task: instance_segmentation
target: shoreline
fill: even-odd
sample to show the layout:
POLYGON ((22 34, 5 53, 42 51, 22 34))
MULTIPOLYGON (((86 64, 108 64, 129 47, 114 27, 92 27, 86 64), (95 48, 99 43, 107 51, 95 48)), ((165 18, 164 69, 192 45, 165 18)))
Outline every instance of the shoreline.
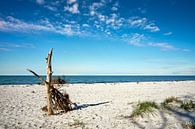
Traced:
MULTIPOLYGON (((168 83, 166 82, 171 83, 172 83, 176 82, 174 83, 179 82, 195 82, 195 80, 176 80, 172 81, 173 80, 169 81, 141 81, 135 82, 137 81, 127 82, 104 82, 90 83, 74 83, 60 84, 58 84, 62 86, 67 85, 91 85, 96 84, 94 85, 103 84, 112 84, 110 85, 115 84, 125 84, 130 83, 128 84, 135 83, 137 84, 142 83, 168 83)), ((40 86, 44 84, 38 84, 34 83, 32 84, 0 84, 0 86, 29 86, 40 85, 40 86)))
MULTIPOLYGON (((62 80, 64 80, 70 84, 86 84, 103 83, 119 83, 138 82, 154 82, 173 81, 195 81, 195 76, 60 76, 59 78, 62 80)), ((0 85, 27 85, 40 84, 40 82, 36 77, 32 76, 0 76, 0 85)), ((57 77, 58 76, 54 76, 53 79, 56 79, 57 77)))
POLYGON ((138 102, 148 101, 155 102, 158 104, 162 103, 165 99, 172 96, 177 97, 182 100, 190 100, 195 101, 195 81, 181 81, 177 82, 173 81, 165 82, 142 82, 137 84, 136 82, 124 83, 106 83, 84 84, 70 84, 60 87, 59 91, 68 93, 72 102, 77 103, 80 108, 69 112, 49 117, 40 109, 46 105, 46 91, 44 85, 18 85, 20 86, 12 85, 0 85, 0 109, 1 113, 0 118, 0 128, 10 128, 8 129, 21 128, 26 129, 30 128, 34 129, 39 128, 46 128, 50 129, 54 128, 59 129, 65 128, 72 129, 78 128, 79 129, 83 128, 96 129, 102 129, 106 128, 110 129, 115 128, 119 129, 128 128, 133 128, 137 129, 141 126, 147 128, 172 128, 174 129, 181 128, 183 123, 188 122, 192 119, 191 118, 195 119, 195 112, 178 112, 182 113, 189 113, 184 116, 179 116, 173 112, 164 111, 159 110, 155 111, 153 115, 145 115, 143 118, 139 117, 135 119, 138 124, 134 123, 136 122, 131 119, 125 118, 131 115, 135 107, 138 102))

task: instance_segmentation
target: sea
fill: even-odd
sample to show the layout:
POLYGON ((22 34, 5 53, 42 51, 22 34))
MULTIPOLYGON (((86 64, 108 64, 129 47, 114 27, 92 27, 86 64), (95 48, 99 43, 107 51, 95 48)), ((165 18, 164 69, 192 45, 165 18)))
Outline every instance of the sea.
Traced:
MULTIPOLYGON (((110 83, 127 82, 148 82, 155 81, 153 82, 166 81, 180 81, 195 80, 195 76, 86 76, 82 75, 84 76, 55 76, 52 78, 57 78, 59 77, 64 80, 68 82, 70 84, 83 83, 87 84, 92 83, 110 83)), ((8 75, 10 76, 0 76, 0 85, 13 85, 30 84, 39 84, 41 83, 36 77, 32 76, 12 76, 8 75)), ((47 77, 43 76, 41 77, 45 78, 47 77)))

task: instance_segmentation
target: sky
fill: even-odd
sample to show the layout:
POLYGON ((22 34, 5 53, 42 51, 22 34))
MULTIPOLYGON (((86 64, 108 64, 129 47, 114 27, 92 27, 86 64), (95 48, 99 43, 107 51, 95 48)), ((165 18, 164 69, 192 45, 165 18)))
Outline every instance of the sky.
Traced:
POLYGON ((53 54, 52 61, 53 71, 55 75, 195 75, 195 0, 55 0, 0 0, 0 75, 29 75, 27 68, 34 70, 39 74, 46 74, 46 66, 45 59, 50 49, 53 48, 53 54))

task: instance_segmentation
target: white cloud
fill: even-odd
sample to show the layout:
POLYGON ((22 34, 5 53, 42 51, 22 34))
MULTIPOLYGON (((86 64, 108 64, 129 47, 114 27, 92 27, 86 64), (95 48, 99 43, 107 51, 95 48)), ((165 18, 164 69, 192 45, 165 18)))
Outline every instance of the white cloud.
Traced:
POLYGON ((145 46, 144 44, 144 40, 147 38, 142 34, 136 33, 134 33, 130 35, 128 34, 124 34, 122 35, 122 39, 127 42, 128 42, 129 45, 138 46, 138 47, 145 46))
POLYGON ((73 31, 72 30, 71 25, 65 25, 64 30, 63 34, 64 33, 68 35, 73 35, 73 31))
POLYGON ((21 48, 35 48, 35 46, 33 44, 29 43, 12 43, 4 42, 0 42, 0 51, 10 51, 14 49, 21 48))
POLYGON ((111 10, 113 11, 117 11, 119 7, 119 3, 117 2, 112 6, 111 10))
POLYGON ((104 3, 102 2, 98 2, 100 3, 96 2, 94 3, 93 4, 89 6, 90 14, 92 16, 96 15, 97 14, 97 10, 104 6, 104 3))
POLYGON ((2 27, 0 27, 0 31, 8 31, 27 32, 31 32, 31 33, 36 31, 37 32, 42 31, 56 33, 66 35, 80 35, 80 28, 78 24, 76 26, 75 22, 74 25, 69 24, 63 25, 63 23, 58 23, 57 25, 50 23, 48 19, 44 19, 39 22, 35 24, 36 23, 28 23, 21 20, 15 18, 11 16, 8 16, 5 21, 0 19, 0 23, 2 24, 2 27))
POLYGON ((72 6, 68 6, 64 7, 65 11, 68 11, 74 14, 76 14, 80 13, 79 9, 77 8, 79 8, 79 4, 78 3, 74 3, 72 6))
POLYGON ((51 5, 56 6, 60 6, 58 5, 62 4, 63 1, 55 0, 56 1, 52 1, 51 4, 51 5))
POLYGON ((90 7, 92 9, 96 9, 100 8, 104 6, 105 5, 101 2, 97 3, 99 2, 97 2, 93 3, 90 7))
POLYGON ((96 13, 98 14, 96 15, 98 20, 97 22, 100 22, 100 25, 103 26, 105 27, 103 28, 108 28, 116 30, 123 26, 124 19, 119 17, 118 14, 114 13, 113 13, 108 16, 104 15, 100 13, 96 13))
MULTIPOLYGON (((108 28, 116 30, 118 30, 122 28, 132 27, 134 28, 138 28, 142 30, 147 30, 151 32, 155 32, 160 31, 160 28, 154 23, 150 21, 146 18, 136 17, 138 16, 132 17, 128 18, 130 19, 126 19, 122 17, 121 17, 119 13, 115 12, 109 15, 106 15, 103 10, 108 8, 109 10, 113 11, 117 11, 119 6, 119 4, 117 3, 111 5, 113 6, 108 6, 107 2, 108 3, 112 1, 104 1, 104 0, 100 2, 95 2, 90 6, 89 7, 89 15, 87 16, 92 16, 88 19, 91 20, 93 22, 94 20, 98 20, 99 24, 105 28, 105 29, 108 28)), ((99 26, 98 28, 100 28, 99 26)))
POLYGON ((148 44, 148 37, 145 37, 144 34, 134 33, 132 34, 123 34, 121 37, 122 39, 130 45, 136 46, 139 47, 156 47, 161 49, 159 50, 166 51, 176 51, 189 52, 192 50, 188 49, 185 49, 176 47, 168 43, 164 42, 160 42, 154 43, 156 42, 149 42, 148 44))
POLYGON ((116 7, 112 7, 112 9, 111 7, 112 11, 117 11, 119 9, 116 7))
POLYGON ((172 32, 168 32, 163 34, 166 36, 172 35, 172 32))
POLYGON ((0 28, 3 28, 4 26, 4 22, 0 20, 0 28))
POLYGON ((132 17, 128 19, 128 22, 131 27, 137 27, 144 30, 149 30, 151 32, 155 32, 160 31, 159 27, 150 21, 146 18, 134 17, 132 17))
POLYGON ((144 9, 140 7, 137 9, 140 13, 145 14, 147 12, 146 9, 144 9))
POLYGON ((149 24, 148 24, 144 26, 144 30, 148 30, 152 32, 155 32, 160 31, 159 27, 154 24, 155 23, 151 23, 149 24))
POLYGON ((163 43, 148 43, 148 46, 157 47, 159 47, 161 50, 166 51, 170 50, 175 51, 180 49, 173 46, 168 43, 161 42, 163 43))
POLYGON ((114 24, 115 20, 115 17, 111 16, 113 17, 111 17, 106 20, 106 24, 114 24))
POLYGON ((77 2, 77 0, 67 0, 67 3, 70 4, 77 2))
POLYGON ((81 26, 86 27, 91 27, 87 24, 84 24, 81 26))
POLYGON ((95 11, 93 9, 91 12, 90 10, 90 15, 93 16, 95 15, 95 11))
POLYGON ((145 18, 132 17, 128 19, 128 24, 129 22, 130 26, 137 27, 142 27, 146 25, 147 21, 147 19, 145 18))
POLYGON ((13 44, 14 43, 10 44, 9 43, 9 47, 16 48, 34 48, 36 47, 32 44, 27 43, 13 44))
MULTIPOLYGON (((92 4, 89 8, 89 15, 87 16, 92 16, 88 19, 92 22, 96 20, 100 23, 99 24, 97 28, 100 28, 99 25, 105 28, 105 29, 118 30, 122 28, 127 28, 129 27, 138 28, 142 30, 147 30, 151 32, 155 32, 160 31, 160 28, 154 23, 150 21, 146 18, 136 17, 131 17, 128 19, 126 19, 120 16, 120 14, 116 12, 109 15, 106 15, 103 10, 105 9, 103 8, 108 8, 112 10, 113 11, 117 11, 119 5, 117 4, 119 3, 112 4, 111 8, 110 5, 108 7, 107 4, 109 2, 103 1, 104 2, 100 1, 102 2, 98 2, 92 3, 92 4)), ((98 24, 94 24, 95 26, 98 24)))
POLYGON ((105 16, 101 14, 97 14, 98 17, 100 21, 105 21, 106 20, 106 16, 105 16))
POLYGON ((46 2, 43 0, 36 0, 36 3, 40 5, 44 4, 46 2))
POLYGON ((57 11, 57 8, 49 5, 45 5, 47 6, 43 6, 51 11, 57 11))
POLYGON ((10 49, 6 48, 0 47, 0 51, 10 51, 10 49))
POLYGON ((176 47, 168 43, 167 43, 161 42, 163 43, 148 43, 148 46, 157 47, 158 47, 163 51, 178 51, 188 52, 192 51, 189 49, 185 49, 176 47))
POLYGON ((0 19, 0 31, 5 29, 6 22, 0 19))
POLYGON ((186 52, 190 52, 192 50, 188 49, 181 49, 181 51, 186 52))
POLYGON ((128 43, 131 45, 138 46, 143 46, 143 43, 142 42, 144 39, 145 38, 143 34, 140 34, 136 33, 132 35, 128 43))
POLYGON ((3 23, 3 25, 0 29, 6 31, 25 31, 29 30, 27 31, 36 30, 47 30, 47 31, 51 29, 45 26, 39 25, 38 25, 30 23, 27 23, 15 18, 11 16, 8 16, 7 19, 7 21, 3 20, 0 21, 0 23, 3 23))

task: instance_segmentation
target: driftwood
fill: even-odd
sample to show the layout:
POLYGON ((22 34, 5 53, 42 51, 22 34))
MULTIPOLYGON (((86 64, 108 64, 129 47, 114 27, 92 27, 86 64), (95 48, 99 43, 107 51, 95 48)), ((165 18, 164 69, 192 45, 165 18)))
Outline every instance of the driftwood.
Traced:
MULTIPOLYGON (((66 112, 72 110, 72 109, 71 105, 73 104, 74 106, 74 103, 71 102, 69 98, 69 95, 68 94, 64 94, 64 95, 59 92, 56 88, 53 88, 51 92, 52 96, 52 105, 53 105, 52 109, 55 110, 62 111, 66 112)), ((48 110, 47 106, 44 106, 42 109, 42 111, 48 112, 48 110)))
POLYGON ((57 89, 53 87, 52 80, 52 72, 51 61, 52 53, 53 49, 51 49, 49 53, 47 59, 46 57, 47 68, 46 66, 47 75, 46 80, 45 80, 33 71, 29 69, 26 69, 30 72, 36 76, 41 82, 45 84, 47 91, 47 106, 43 107, 42 109, 43 111, 47 111, 49 116, 54 114, 54 110, 62 110, 66 112, 71 110, 71 104, 73 104, 70 100, 68 94, 64 94, 64 95, 57 90, 57 89))
POLYGON ((69 83, 64 80, 60 78, 55 78, 57 79, 52 79, 51 83, 54 84, 66 84, 69 83))

